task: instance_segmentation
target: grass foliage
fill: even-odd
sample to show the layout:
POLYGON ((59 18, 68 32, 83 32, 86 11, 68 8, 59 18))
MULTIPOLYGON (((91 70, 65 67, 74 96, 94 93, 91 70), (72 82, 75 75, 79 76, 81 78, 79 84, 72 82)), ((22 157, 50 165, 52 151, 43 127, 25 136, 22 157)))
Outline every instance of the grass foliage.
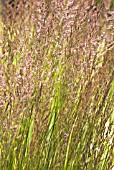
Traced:
POLYGON ((113 106, 114 96, 114 72, 113 68, 114 62, 114 26, 112 18, 108 14, 108 10, 105 6, 102 1, 97 2, 89 0, 88 1, 54 0, 26 1, 20 0, 19 3, 15 3, 13 7, 6 3, 2 19, 2 33, 0 63, 0 125, 0 169, 3 170, 112 170, 114 163, 113 154, 114 156, 114 110, 113 106))

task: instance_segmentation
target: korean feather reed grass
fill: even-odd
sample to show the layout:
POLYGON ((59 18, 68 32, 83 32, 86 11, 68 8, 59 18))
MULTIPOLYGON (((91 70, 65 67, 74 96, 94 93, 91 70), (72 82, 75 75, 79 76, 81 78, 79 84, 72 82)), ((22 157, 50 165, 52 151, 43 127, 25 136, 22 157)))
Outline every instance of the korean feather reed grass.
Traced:
POLYGON ((2 18, 2 31, 0 53, 0 135, 0 170, 112 170, 114 167, 114 162, 113 158, 114 152, 114 109, 113 105, 114 99, 114 72, 113 68, 114 62, 114 35, 113 31, 114 25, 112 20, 113 16, 108 16, 109 11, 113 15, 113 3, 106 5, 101 1, 97 2, 93 0, 83 1, 73 1, 69 0, 63 1, 46 0, 40 1, 35 0, 32 2, 31 0, 25 1, 21 0, 10 4, 6 0, 6 4, 2 7, 3 11, 2 18))

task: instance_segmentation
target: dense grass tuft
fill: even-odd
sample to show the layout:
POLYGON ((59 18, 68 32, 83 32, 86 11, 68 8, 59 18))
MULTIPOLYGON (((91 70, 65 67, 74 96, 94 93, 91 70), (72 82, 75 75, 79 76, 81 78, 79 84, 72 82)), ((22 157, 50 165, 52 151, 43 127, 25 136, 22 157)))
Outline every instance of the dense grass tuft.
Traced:
POLYGON ((6 3, 2 19, 2 31, 0 63, 0 121, 0 160, 1 170, 92 170, 112 170, 114 163, 113 157, 114 153, 114 112, 113 108, 114 94, 114 72, 113 68, 114 62, 114 26, 112 16, 108 15, 109 10, 103 2, 90 1, 73 1, 69 0, 57 1, 52 0, 33 1, 29 0, 26 2, 20 0, 18 4, 16 1, 13 7, 6 3))

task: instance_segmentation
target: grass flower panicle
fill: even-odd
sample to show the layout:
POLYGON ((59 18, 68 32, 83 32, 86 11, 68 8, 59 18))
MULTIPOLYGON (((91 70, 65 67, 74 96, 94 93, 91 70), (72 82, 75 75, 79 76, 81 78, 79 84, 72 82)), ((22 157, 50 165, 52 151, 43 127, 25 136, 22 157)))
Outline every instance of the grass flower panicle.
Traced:
MULTIPOLYGON (((21 0, 19 1, 14 1, 14 4, 10 10, 8 2, 5 6, 5 11, 3 11, 0 31, 2 34, 0 41, 0 94, 0 147, 1 169, 6 170, 14 170, 18 169, 25 170, 49 170, 53 169, 74 170, 113 170, 114 160, 113 162, 114 146, 113 142, 114 130, 114 114, 113 110, 114 92, 114 73, 113 69, 114 47, 113 25, 112 18, 108 19, 108 15, 114 12, 109 10, 104 2, 92 0, 85 1, 61 0, 56 1, 52 0, 27 1, 21 0)), ((112 11, 112 3, 110 9, 112 11)))

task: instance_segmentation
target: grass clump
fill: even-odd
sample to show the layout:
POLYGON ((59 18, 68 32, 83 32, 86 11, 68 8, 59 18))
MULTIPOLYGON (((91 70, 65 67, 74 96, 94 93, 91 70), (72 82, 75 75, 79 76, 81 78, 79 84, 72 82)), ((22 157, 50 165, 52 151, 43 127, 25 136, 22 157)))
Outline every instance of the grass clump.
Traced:
POLYGON ((0 94, 1 98, 0 103, 0 134, 1 138, 0 143, 0 151, 1 169, 6 170, 41 170, 55 169, 62 170, 112 170, 114 164, 113 157, 114 151, 113 147, 114 123, 113 100, 114 102, 114 79, 113 81, 114 73, 113 66, 114 62, 113 29, 113 21, 108 14, 109 10, 102 2, 90 1, 53 1, 26 1, 20 0, 18 4, 16 1, 13 5, 6 3, 5 6, 6 11, 2 17, 3 27, 2 34, 0 72, 0 94))

